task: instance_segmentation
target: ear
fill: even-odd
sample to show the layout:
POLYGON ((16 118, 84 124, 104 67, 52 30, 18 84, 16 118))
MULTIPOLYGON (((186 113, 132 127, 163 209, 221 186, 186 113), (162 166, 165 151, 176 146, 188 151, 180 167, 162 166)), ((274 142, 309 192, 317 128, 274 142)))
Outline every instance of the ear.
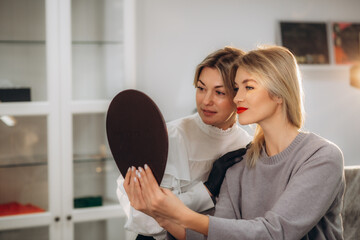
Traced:
POLYGON ((283 103, 283 99, 281 97, 275 96, 274 99, 275 102, 279 104, 282 104, 283 103))

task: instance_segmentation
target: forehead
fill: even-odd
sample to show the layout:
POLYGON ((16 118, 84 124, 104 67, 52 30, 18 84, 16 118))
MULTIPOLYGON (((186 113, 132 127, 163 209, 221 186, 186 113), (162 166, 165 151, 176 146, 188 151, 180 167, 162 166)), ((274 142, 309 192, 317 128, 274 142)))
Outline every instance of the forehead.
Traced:
POLYGON ((202 70, 199 77, 198 82, 202 83, 206 85, 210 84, 220 86, 218 85, 223 85, 223 80, 221 75, 219 71, 215 68, 204 67, 202 70))
POLYGON ((249 72, 242 68, 239 68, 236 73, 235 81, 237 84, 241 84, 251 82, 257 83, 258 81, 256 80, 260 77, 255 74, 249 72))

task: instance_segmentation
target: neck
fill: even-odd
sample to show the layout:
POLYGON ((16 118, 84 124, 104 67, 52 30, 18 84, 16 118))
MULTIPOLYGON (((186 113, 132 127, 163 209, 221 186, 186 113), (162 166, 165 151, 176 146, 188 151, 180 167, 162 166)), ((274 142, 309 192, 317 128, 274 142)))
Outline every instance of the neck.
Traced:
POLYGON ((269 122, 265 124, 259 124, 262 128, 264 133, 264 137, 266 145, 266 151, 269 156, 273 156, 281 152, 287 148, 295 138, 298 134, 298 130, 296 126, 292 125, 285 117, 280 117, 282 118, 271 119, 272 122, 269 122))

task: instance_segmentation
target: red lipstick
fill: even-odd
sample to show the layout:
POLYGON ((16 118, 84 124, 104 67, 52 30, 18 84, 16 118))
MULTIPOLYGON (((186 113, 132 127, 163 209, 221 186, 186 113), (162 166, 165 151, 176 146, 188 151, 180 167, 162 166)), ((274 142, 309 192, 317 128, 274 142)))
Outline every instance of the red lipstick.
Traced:
POLYGON ((237 113, 240 114, 247 110, 249 108, 239 107, 237 109, 237 113))

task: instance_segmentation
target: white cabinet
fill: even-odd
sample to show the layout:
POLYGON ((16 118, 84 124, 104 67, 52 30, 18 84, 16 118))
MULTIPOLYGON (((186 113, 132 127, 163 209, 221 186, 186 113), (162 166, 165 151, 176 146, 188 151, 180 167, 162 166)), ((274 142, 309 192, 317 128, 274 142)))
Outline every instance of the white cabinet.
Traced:
POLYGON ((105 130, 105 119, 108 106, 115 94, 126 88, 133 87, 134 65, 134 0, 0 0, 0 86, 1 94, 22 88, 30 89, 31 101, 2 101, 0 106, 0 239, 127 239, 127 233, 123 228, 125 217, 116 197, 116 182, 119 172, 109 150, 105 130))

